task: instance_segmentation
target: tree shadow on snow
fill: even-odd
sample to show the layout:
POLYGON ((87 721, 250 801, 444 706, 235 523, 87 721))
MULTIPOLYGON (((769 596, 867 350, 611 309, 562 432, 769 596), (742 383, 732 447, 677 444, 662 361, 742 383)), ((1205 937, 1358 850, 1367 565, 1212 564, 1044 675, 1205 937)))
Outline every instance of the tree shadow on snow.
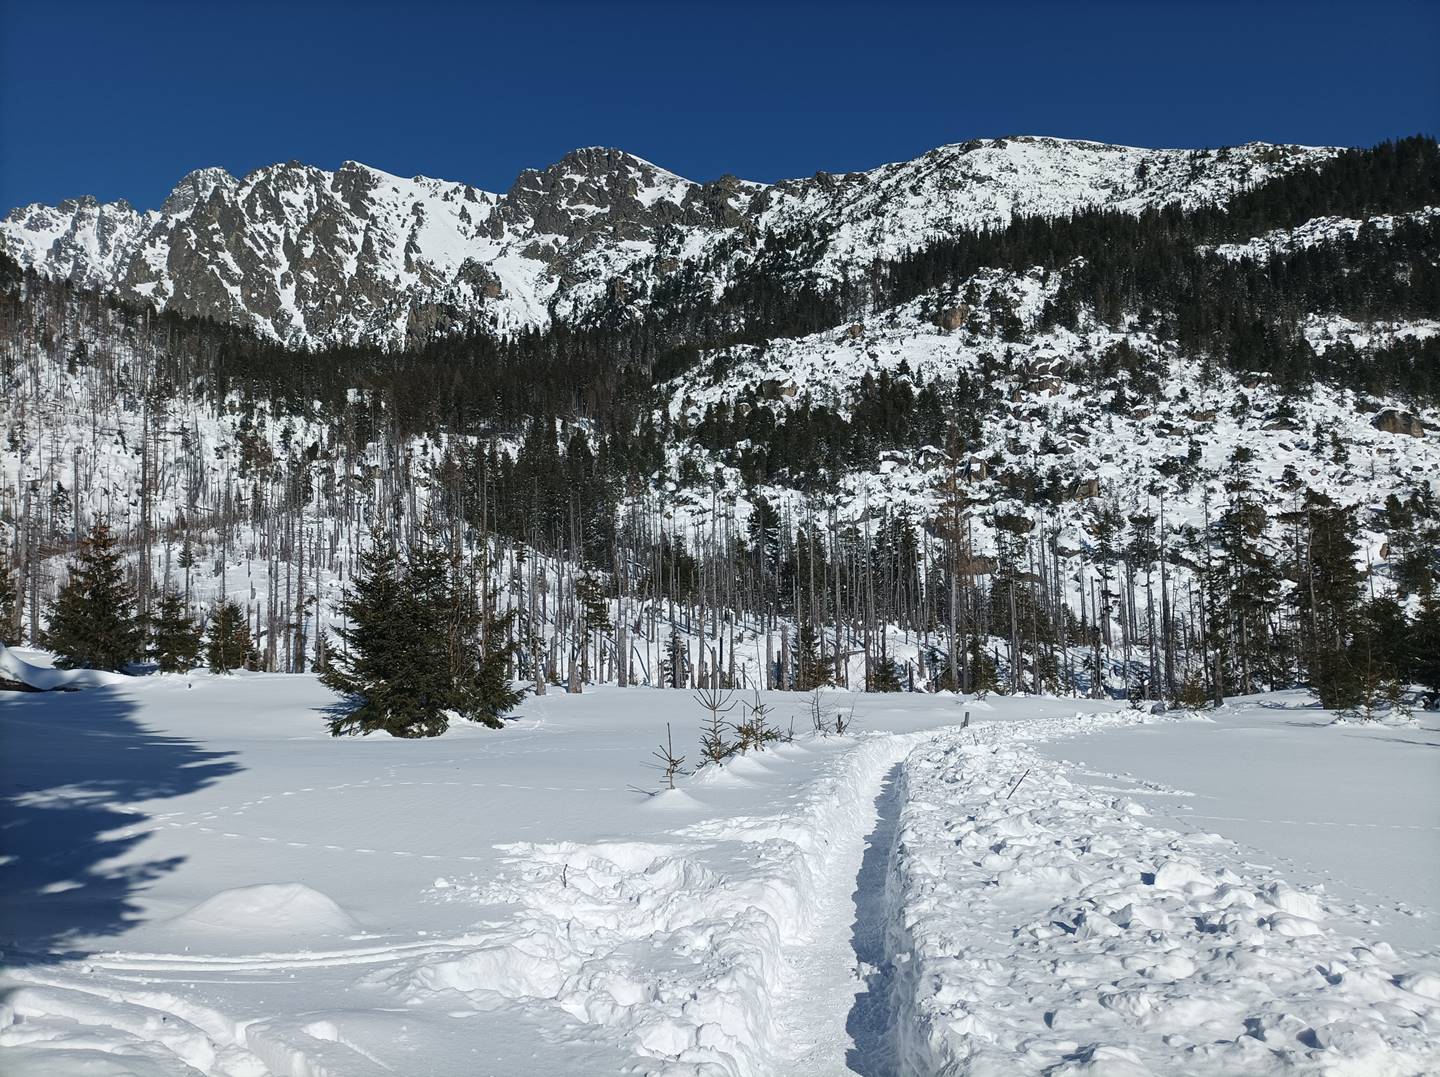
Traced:
POLYGON ((857 996, 845 1024, 853 1044, 846 1057, 847 1069, 864 1077, 884 1077, 894 1071, 891 985, 892 969, 886 947, 886 934, 889 917, 886 893, 891 854, 901 805, 899 782, 901 764, 897 764, 887 773, 875 802, 877 815, 875 827, 866 838, 866 845, 854 892, 855 920, 852 926, 852 947, 866 987, 857 996))
POLYGON ((73 693, 0 693, 0 933, 7 965, 43 963, 76 954, 65 952, 81 937, 114 935, 139 918, 134 896, 156 879, 176 869, 183 857, 112 863, 140 846, 151 831, 151 816, 127 805, 176 797, 204 787, 240 769, 229 752, 206 751, 186 739, 149 732, 135 718, 136 705, 108 687, 73 693))

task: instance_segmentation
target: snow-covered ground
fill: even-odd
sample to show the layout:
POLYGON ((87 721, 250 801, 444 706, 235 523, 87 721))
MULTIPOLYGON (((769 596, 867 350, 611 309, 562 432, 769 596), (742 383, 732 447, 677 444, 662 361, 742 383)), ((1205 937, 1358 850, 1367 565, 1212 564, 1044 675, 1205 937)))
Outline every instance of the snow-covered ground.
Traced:
MULTIPOLYGON (((899 1073, 1080 1075, 1315 1073, 1380 1074, 1434 1073, 1440 1064, 1440 981, 1434 955, 1401 953, 1369 934, 1350 935, 1353 910, 1318 887, 1295 886, 1282 872, 1254 862, 1250 850, 1215 832, 1170 830, 1139 800, 1112 788, 1085 784, 1073 770, 1035 750, 1035 728, 995 723, 967 736, 950 731, 909 757, 899 772, 899 806, 886 951, 895 965, 873 977, 892 998, 899 1073)), ((1293 792, 1324 777, 1294 766, 1265 772, 1267 813, 1285 815, 1293 792)), ((1400 872, 1427 847, 1418 832, 1409 851, 1383 866, 1400 872)), ((1183 738, 1173 748, 1183 752, 1189 722, 1158 726, 1183 738)))
POLYGON ((647 759, 671 722, 676 749, 695 760, 701 714, 686 692, 608 688, 528 699, 504 732, 461 726, 438 740, 330 739, 322 722, 329 695, 307 676, 149 677, 69 694, 0 693, 0 780, 6 801, 0 908, 6 942, 0 1064, 6 1074, 420 1075, 626 1073, 713 1075, 958 1073, 1435 1072, 1440 1069, 1440 967, 1433 872, 1437 720, 1403 732, 1324 726, 1292 696, 1247 701, 1209 721, 1142 714, 1105 701, 829 694, 831 710, 856 707, 851 735, 813 736, 802 695, 766 697, 794 741, 681 780, 659 796, 647 759), (1274 856, 1280 836, 1249 824, 1321 811, 1389 825, 1362 855, 1319 834, 1274 856), (1389 933, 1399 922, 1354 908, 1361 891, 1405 901, 1404 938, 1389 933))
POLYGON ((1047 743, 1043 752, 1055 758, 1085 761, 1078 780, 1119 791, 1143 804, 1157 822, 1186 831, 1214 832, 1245 844, 1293 881, 1322 886, 1350 906, 1362 925, 1351 930, 1379 930, 1388 941, 1423 947, 1440 943, 1440 723, 1432 713, 1410 727, 1352 724, 1337 725, 1303 690, 1236 699, 1207 715, 1210 721, 1129 729, 1081 744, 1047 743), (1276 780, 1283 780, 1283 795, 1277 795, 1276 780))

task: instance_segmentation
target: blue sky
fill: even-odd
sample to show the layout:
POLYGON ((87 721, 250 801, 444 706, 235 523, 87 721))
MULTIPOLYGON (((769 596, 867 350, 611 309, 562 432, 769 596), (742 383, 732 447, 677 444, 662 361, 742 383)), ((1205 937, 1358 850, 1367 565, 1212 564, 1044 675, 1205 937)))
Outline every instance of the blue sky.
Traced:
POLYGON ((0 0, 0 208, 88 193, 153 208, 182 174, 217 163, 238 174, 278 160, 298 159, 329 168, 350 157, 405 176, 422 173, 503 191, 523 167, 540 167, 579 145, 616 145, 697 180, 729 172, 758 180, 864 168, 972 137, 1035 133, 1146 145, 1209 146, 1254 140, 1356 144, 1440 128, 1440 3, 1073 3, 827 4, 427 3, 82 3, 0 0))

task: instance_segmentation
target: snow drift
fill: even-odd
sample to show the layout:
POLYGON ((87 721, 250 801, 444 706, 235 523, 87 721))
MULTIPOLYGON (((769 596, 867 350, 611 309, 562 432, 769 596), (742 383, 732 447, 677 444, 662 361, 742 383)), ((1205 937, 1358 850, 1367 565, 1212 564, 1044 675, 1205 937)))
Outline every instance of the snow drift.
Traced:
POLYGON ((69 691, 120 683, 128 679, 124 675, 106 671, 85 669, 63 670, 34 664, 23 659, 13 650, 0 643, 0 681, 12 681, 38 691, 69 691))

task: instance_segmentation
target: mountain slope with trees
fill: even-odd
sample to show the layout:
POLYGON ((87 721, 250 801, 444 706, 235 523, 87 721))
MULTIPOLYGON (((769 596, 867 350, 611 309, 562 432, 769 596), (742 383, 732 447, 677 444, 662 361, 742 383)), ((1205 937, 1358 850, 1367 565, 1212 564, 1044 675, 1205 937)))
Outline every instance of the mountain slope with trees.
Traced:
MULTIPOLYGON (((379 532, 404 562, 440 535, 472 575, 476 606, 455 624, 468 640, 488 636, 485 694, 505 676, 533 684, 749 684, 1081 690, 1189 700, 1308 683, 1331 705, 1375 713, 1408 682, 1436 685, 1424 640, 1436 638, 1440 459, 1440 159, 1434 141, 1418 137, 1365 150, 1303 151, 1261 146, 1193 155, 1027 139, 949 147, 903 166, 764 189, 727 180, 722 199, 632 159, 585 150, 555 172, 529 174, 500 202, 476 198, 504 228, 564 229, 606 204, 606 224, 561 242, 571 293, 550 292, 534 319, 460 319, 417 335, 324 330, 345 341, 303 349, 247 314, 138 301, 88 263, 29 255, 1 261, 0 513, 14 638, 40 639, 65 579, 64 558, 103 515, 126 553, 138 618, 227 615, 262 669, 304 670, 340 653, 331 678, 360 700, 345 596, 379 532), (727 222, 684 238, 661 205, 727 222), (604 253, 613 239, 636 256, 623 270, 604 253), (669 242, 689 244, 687 258, 666 262, 669 242), (641 209, 652 232, 628 233, 641 209), (585 291, 600 276, 624 287, 585 291)), ((235 181, 207 175, 176 214, 223 204, 235 181)), ((370 308, 331 288, 335 311, 366 320, 370 308)), ((11 216, 6 237, 44 216, 36 210, 11 216)), ((428 286, 401 283, 407 305, 428 286)))

